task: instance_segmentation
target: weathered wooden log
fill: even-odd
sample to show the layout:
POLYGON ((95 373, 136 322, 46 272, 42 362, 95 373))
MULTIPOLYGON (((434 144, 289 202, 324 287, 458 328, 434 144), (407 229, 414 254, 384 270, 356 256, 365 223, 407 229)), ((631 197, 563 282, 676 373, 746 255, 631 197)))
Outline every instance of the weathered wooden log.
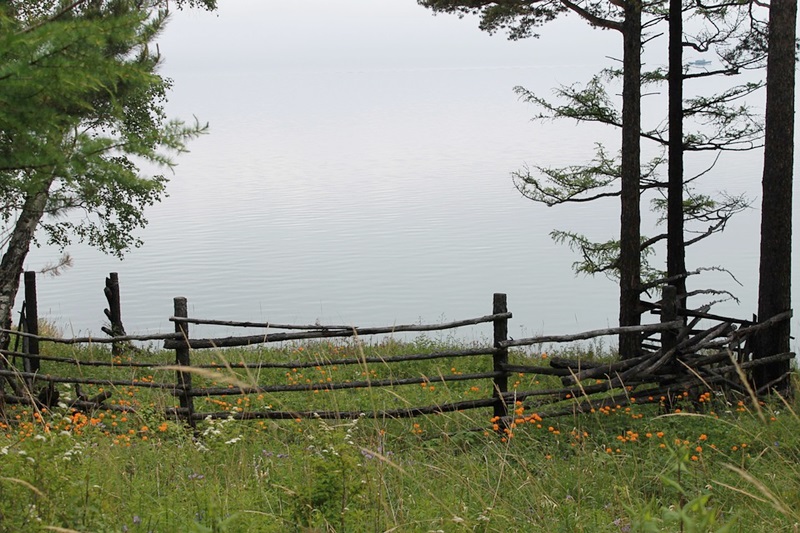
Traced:
POLYGON ((32 337, 41 342, 50 342, 58 344, 109 344, 117 342, 132 341, 148 341, 176 339, 181 337, 173 333, 161 334, 139 335, 127 335, 122 337, 104 338, 86 337, 64 338, 35 335, 8 329, 0 328, 0 333, 12 333, 24 337, 32 337))
MULTIPOLYGON (((92 411, 98 409, 128 412, 136 412, 135 408, 131 406, 105 405, 103 401, 111 397, 111 393, 106 392, 91 399, 85 400, 77 399, 69 403, 68 407, 77 409, 83 411, 92 411)), ((1 394, 2 401, 9 404, 26 405, 35 406, 39 408, 49 407, 38 398, 28 395, 17 395, 1 394)))
POLYGON ((61 383, 82 384, 105 386, 127 386, 145 388, 160 389, 172 391, 180 388, 173 383, 168 383, 150 382, 126 380, 112 380, 89 378, 58 377, 48 374, 19 372, 11 370, 0 370, 0 376, 7 376, 32 379, 34 383, 38 381, 45 382, 61 383))
POLYGON ((444 351, 428 353, 402 355, 386 357, 379 356, 359 357, 324 360, 277 362, 269 362, 210 364, 193 365, 194 368, 218 369, 222 368, 243 369, 256 369, 269 368, 292 369, 355 365, 361 365, 367 363, 373 363, 386 364, 400 362, 430 360, 485 355, 493 355, 497 350, 489 347, 475 349, 444 351))
POLYGON ((576 334, 543 336, 518 339, 506 341, 503 345, 507 347, 552 343, 571 342, 579 340, 585 340, 598 337, 618 335, 622 333, 658 332, 673 328, 679 328, 683 326, 683 321, 673 321, 675 322, 644 325, 638 326, 629 326, 592 330, 576 334))
POLYGON ((500 316, 508 314, 507 305, 507 298, 506 294, 496 292, 493 296, 493 315, 498 317, 493 320, 493 345, 496 351, 493 357, 493 370, 495 374, 493 380, 492 395, 495 399, 494 412, 494 417, 501 418, 508 415, 508 406, 502 395, 507 392, 508 384, 508 373, 503 367, 508 364, 508 348, 502 345, 508 340, 508 317, 499 318, 500 316))
MULTIPOLYGON (((110 328, 105 327, 101 327, 102 331, 111 337, 121 337, 126 336, 125 328, 122 322, 121 311, 121 298, 118 273, 112 272, 105 280, 104 294, 108 303, 108 308, 104 309, 104 313, 108 319, 110 324, 110 328)), ((112 343, 112 354, 116 356, 121 354, 127 349, 133 348, 132 344, 128 343, 112 343)))
MULTIPOLYGON (((195 428, 195 422, 191 416, 194 410, 192 391, 192 373, 182 368, 191 366, 190 356, 189 339, 189 324, 185 322, 175 322, 175 333, 181 336, 181 340, 176 342, 175 348, 176 374, 176 386, 175 393, 179 399, 180 407, 187 410, 187 415, 186 420, 190 427, 195 428)), ((174 309, 174 316, 179 317, 184 317, 188 316, 188 306, 186 297, 177 297, 173 299, 174 309)))
POLYGON ((770 389, 781 383, 788 377, 794 374, 794 370, 790 370, 790 371, 766 383, 760 387, 755 391, 757 395, 762 395, 768 393, 770 389))
POLYGON ((647 379, 666 365, 678 354, 690 347, 699 345, 703 339, 717 337, 716 332, 729 326, 729 324, 722 324, 704 331, 699 335, 692 337, 688 337, 689 333, 694 325, 701 319, 695 318, 690 324, 681 329, 675 340, 678 343, 662 354, 658 352, 648 359, 643 361, 625 372, 622 377, 623 381, 635 378, 647 379))
MULTIPOLYGON (((677 309, 676 313, 680 316, 683 316, 691 318, 697 318, 725 322, 746 326, 755 325, 754 321, 710 313, 702 310, 704 309, 708 310, 709 306, 704 306, 701 308, 696 310, 688 309, 677 309)), ((647 305, 650 309, 650 313, 657 315, 661 313, 661 304, 657 303, 647 302, 647 305)))
POLYGON ((632 367, 644 361, 652 359, 655 354, 645 355, 606 364, 578 372, 562 379, 562 382, 566 385, 579 382, 587 379, 598 378, 604 376, 609 376, 632 367))
POLYGON ((608 363, 597 361, 579 359, 569 358, 554 357, 549 359, 549 363, 552 368, 559 369, 571 369, 575 371, 586 370, 607 365, 608 363))
POLYGON ((727 352, 714 352, 702 355, 700 354, 684 354, 679 357, 679 359, 683 364, 687 365, 691 368, 695 369, 706 366, 729 360, 729 356, 727 352))
POLYGON ((706 369, 698 372, 698 376, 701 378, 704 385, 713 383, 721 386, 727 389, 736 391, 744 395, 748 394, 747 393, 746 387, 738 380, 732 378, 732 374, 722 374, 712 369, 706 369))
MULTIPOLYGON (((612 398, 596 398, 580 399, 582 395, 571 395, 569 399, 575 399, 567 406, 550 410, 536 411, 536 415, 543 419, 574 415, 580 413, 585 413, 604 407, 624 407, 632 404, 631 398, 636 398, 636 405, 661 402, 661 397, 680 391, 682 392, 701 385, 720 383, 726 379, 721 376, 711 376, 702 379, 696 376, 687 376, 681 381, 664 386, 658 386, 629 393, 625 392, 618 397, 612 398)), ((742 365, 742 369, 750 369, 763 364, 768 364, 778 361, 793 358, 795 353, 783 353, 761 360, 749 362, 742 365)), ((526 392, 517 393, 516 398, 522 400, 536 395, 534 390, 526 392)), ((593 387, 586 387, 587 395, 604 391, 600 385, 593 387)), ((720 369, 725 370, 733 369, 733 365, 728 369, 720 369)), ((606 387, 605 391, 611 390, 606 387)))
POLYGON ((764 321, 757 324, 740 328, 732 333, 730 337, 733 338, 741 338, 770 327, 776 324, 792 318, 793 314, 793 310, 789 310, 778 314, 764 321))
MULTIPOLYGON (((742 370, 749 370, 765 364, 769 364, 780 361, 793 358, 794 353, 784 353, 772 356, 765 361, 760 360, 750 361, 741 364, 735 361, 731 361, 730 355, 726 354, 725 357, 732 364, 708 368, 700 367, 696 369, 694 373, 687 374, 682 379, 688 379, 695 380, 691 386, 695 386, 699 384, 705 385, 709 385, 713 383, 720 383, 746 394, 747 385, 733 380, 728 376, 736 376, 738 379, 737 367, 742 370)), ((712 358, 717 359, 720 355, 716 355, 712 358)))
MULTIPOLYGON (((187 393, 191 396, 219 396, 287 392, 302 392, 330 390, 340 390, 366 388, 393 387, 407 385, 416 385, 424 383, 440 383, 475 380, 492 379, 505 373, 492 371, 481 373, 413 377, 413 378, 364 380, 348 382, 335 382, 309 383, 289 385, 267 385, 263 386, 255 385, 246 387, 212 388, 194 388, 187 393)), ((183 391, 176 390, 175 395, 183 394, 183 391)))
MULTIPOLYGON (((173 363, 132 362, 97 361, 89 360, 82 360, 74 358, 53 356, 38 355, 39 359, 43 361, 49 361, 79 366, 108 367, 148 368, 157 368, 160 366, 168 366, 173 363)), ((28 355, 20 352, 14 352, 7 350, 0 350, 0 354, 8 356, 22 357, 28 357, 28 355)))
MULTIPOLYGON (((619 388, 620 385, 613 380, 610 380, 595 384, 584 386, 576 386, 552 389, 545 389, 522 391, 514 391, 506 393, 506 398, 511 401, 521 401, 529 397, 546 396, 553 396, 558 399, 554 401, 559 401, 570 398, 581 397, 608 391, 615 388, 619 388)), ((630 385, 637 385, 642 382, 630 383, 630 385)))
MULTIPOLYGON (((545 389, 534 391, 518 391, 508 394, 509 399, 523 400, 527 398, 538 396, 555 396, 554 404, 566 399, 586 397, 599 393, 630 386, 637 386, 653 382, 653 380, 639 380, 616 377, 605 382, 583 387, 576 387, 557 389, 545 389)), ((690 374, 681 380, 666 385, 643 391, 637 391, 633 394, 637 399, 644 395, 651 396, 670 390, 682 390, 704 384, 718 383, 724 380, 723 376, 698 377, 690 374)), ((744 364, 741 369, 746 370, 762 364, 768 364, 794 357, 794 353, 786 353, 744 364)), ((735 369, 733 365, 716 369, 720 374, 735 369)), ((575 412, 575 408, 571 407, 559 412, 559 416, 575 412)), ((589 400, 583 405, 590 407, 597 404, 597 400, 589 400)), ((551 412, 548 416, 554 416, 551 412)))
POLYGON ((449 350, 429 353, 409 354, 385 357, 379 356, 359 357, 324 360, 276 362, 235 363, 225 364, 208 364, 194 365, 195 368, 247 368, 251 369, 270 368, 292 369, 354 365, 361 365, 367 363, 375 363, 386 364, 400 362, 430 360, 485 355, 493 355, 497 349, 488 347, 463 350, 449 350))
MULTIPOLYGON (((372 411, 244 411, 233 413, 228 411, 204 413, 196 412, 192 415, 195 420, 200 421, 206 419, 226 419, 231 418, 237 420, 276 419, 289 420, 305 418, 306 419, 355 419, 363 417, 370 418, 412 418, 418 416, 443 413, 490 407, 494 404, 495 399, 479 399, 419 407, 372 411)), ((175 413, 179 412, 176 408, 175 413)), ((171 409, 168 414, 172 413, 171 409)))
POLYGON ((168 320, 174 322, 180 322, 201 325, 216 325, 232 327, 254 328, 267 329, 302 330, 352 330, 354 326, 340 325, 324 325, 320 324, 306 325, 284 324, 268 322, 237 321, 217 320, 213 319, 187 318, 172 316, 168 320))
POLYGON ((505 364, 501 367, 504 371, 512 373, 536 374, 541 375, 568 376, 573 372, 568 368, 558 368, 535 366, 505 364))
MULTIPOLYGON (((354 328, 347 330, 317 330, 298 333, 266 333, 262 335, 199 339, 189 339, 189 347, 195 349, 233 347, 294 340, 301 340, 331 338, 339 338, 363 335, 370 335, 403 332, 417 332, 442 330, 483 323, 492 322, 498 319, 511 318, 512 313, 505 313, 501 315, 490 315, 478 318, 432 325, 403 325, 383 327, 359 328, 354 328)), ((164 344, 164 349, 175 349, 182 341, 166 340, 164 344)))
POLYGON ((747 361, 752 353, 754 334, 760 331, 771 327, 776 324, 789 319, 793 316, 793 310, 788 310, 773 317, 763 322, 750 326, 740 328, 730 333, 727 337, 709 342, 707 347, 725 347, 733 352, 737 354, 736 360, 743 363, 747 361))
POLYGON ((24 275, 25 307, 25 331, 29 335, 23 335, 25 340, 23 343, 24 347, 23 351, 32 356, 24 359, 23 365, 25 372, 35 373, 40 370, 40 360, 36 357, 39 353, 38 326, 38 310, 36 284, 36 272, 27 270, 24 275))
POLYGON ((681 343, 680 349, 685 352, 693 352, 705 349, 708 343, 718 338, 727 338, 733 330, 733 326, 728 323, 721 323, 716 326, 703 331, 692 337, 685 342, 681 343))
POLYGON ((562 380, 566 385, 595 377, 606 375, 616 374, 616 379, 620 382, 630 381, 634 379, 639 379, 642 375, 646 375, 643 370, 657 364, 662 366, 673 357, 683 345, 690 334, 692 327, 701 319, 694 319, 689 325, 683 325, 682 321, 673 321, 681 325, 675 340, 680 343, 665 353, 660 349, 654 353, 647 354, 608 365, 608 368, 591 369, 562 380))
MULTIPOLYGON (((279 362, 252 362, 246 363, 240 362, 199 364, 192 368, 215 369, 265 369, 270 368, 279 369, 308 368, 337 366, 356 365, 367 363, 390 363, 476 356, 483 355, 493 355, 496 350, 490 347, 462 350, 449 350, 429 353, 411 354, 386 357, 377 356, 348 358, 324 360, 279 362)), ((158 369, 162 367, 172 367, 175 363, 167 362, 121 361, 123 362, 83 360, 74 358, 39 355, 40 360, 83 366, 103 367, 146 368, 158 369)), ((0 350, 0 354, 8 356, 27 357, 28 354, 6 350, 0 350)))
POLYGON ((777 354, 767 357, 745 362, 740 364, 733 364, 717 368, 716 371, 722 373, 733 371, 738 367, 743 370, 748 370, 759 366, 792 359, 796 356, 793 352, 784 352, 786 353, 777 354))

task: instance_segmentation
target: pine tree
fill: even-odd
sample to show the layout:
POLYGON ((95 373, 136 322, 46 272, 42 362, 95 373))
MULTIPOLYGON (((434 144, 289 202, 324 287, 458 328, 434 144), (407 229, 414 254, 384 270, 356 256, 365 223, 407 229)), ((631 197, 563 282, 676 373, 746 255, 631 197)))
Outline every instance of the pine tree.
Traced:
MULTIPOLYGON (((768 50, 765 149, 764 158, 759 281, 758 318, 763 321, 790 310, 791 299, 792 202, 795 102, 796 34, 797 0, 773 0, 770 4, 768 50)), ((791 322, 788 317, 758 336, 756 344, 755 357, 759 358, 789 352, 791 322)), ((756 368, 754 378, 757 388, 763 391, 778 390, 784 393, 790 392, 790 362, 788 360, 756 368)))

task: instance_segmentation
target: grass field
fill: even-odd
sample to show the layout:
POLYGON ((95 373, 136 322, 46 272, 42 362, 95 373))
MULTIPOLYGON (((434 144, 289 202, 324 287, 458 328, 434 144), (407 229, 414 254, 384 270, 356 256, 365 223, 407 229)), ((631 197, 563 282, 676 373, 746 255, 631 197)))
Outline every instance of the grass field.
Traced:
MULTIPOLYGON (((160 413, 175 399, 142 388, 116 387, 109 402, 137 407, 135 415, 106 410, 84 413, 62 408, 41 411, 7 404, 0 432, 0 531, 174 532, 387 531, 562 531, 613 532, 636 531, 798 531, 800 522, 800 421, 797 402, 777 398, 756 406, 745 398, 727 398, 692 390, 668 412, 657 404, 603 409, 586 415, 540 420, 522 403, 515 406, 518 423, 509 434, 495 434, 490 408, 401 420, 392 419, 251 421, 220 420, 200 422, 196 434, 160 413)), ((488 380, 442 385, 433 381, 406 387, 196 399, 197 409, 235 412, 266 409, 313 410, 341 409, 372 410, 487 397, 491 392, 488 380)), ((255 374, 244 372, 194 376, 199 382, 295 383, 485 371, 487 358, 410 362, 390 369, 381 365, 277 370, 255 374)), ((386 355, 403 351, 437 350, 454 342, 421 338, 407 343, 387 342, 365 348, 351 343, 292 345, 280 349, 197 353, 192 362, 255 360, 331 360, 361 349, 386 355)), ((87 359, 111 358, 103 349, 44 347, 44 352, 87 359)), ((127 379, 174 381, 174 372, 127 369, 127 379)), ((522 375, 510 381, 521 390, 552 384, 548 379, 522 375)), ((76 367, 72 371, 85 376, 108 377, 110 370, 76 367)), ((517 362, 548 357, 542 353, 520 352, 511 355, 517 362)), ((146 354, 147 360, 175 358, 172 352, 146 354)), ((74 388, 61 387, 63 401, 75 396, 74 388)), ((90 397, 102 389, 86 387, 82 392, 90 397)))

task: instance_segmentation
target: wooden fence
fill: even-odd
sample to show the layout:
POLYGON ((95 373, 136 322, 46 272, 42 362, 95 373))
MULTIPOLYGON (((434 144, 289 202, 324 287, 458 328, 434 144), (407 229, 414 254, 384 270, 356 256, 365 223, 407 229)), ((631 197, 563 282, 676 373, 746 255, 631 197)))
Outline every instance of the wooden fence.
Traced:
POLYGON ((53 406, 59 399, 59 384, 75 384, 76 395, 67 405, 79 409, 133 410, 129 405, 106 403, 112 395, 106 390, 90 398, 81 393, 80 385, 94 385, 113 389, 117 387, 138 387, 160 390, 176 398, 178 403, 166 409, 165 414, 195 426, 198 421, 211 418, 266 419, 386 417, 400 418, 473 409, 490 409, 503 425, 513 422, 515 402, 526 402, 540 417, 559 416, 633 402, 646 403, 676 396, 691 388, 723 387, 746 394, 747 372, 760 365, 793 358, 793 352, 750 361, 749 336, 791 316, 791 311, 760 324, 708 314, 707 309, 680 311, 673 305, 675 296, 666 291, 662 302, 653 306, 653 311, 661 315, 660 322, 641 326, 603 329, 570 335, 534 337, 514 340, 508 338, 509 313, 505 294, 494 294, 491 315, 440 324, 369 327, 280 324, 202 319, 188 316, 186 298, 174 298, 173 333, 154 335, 125 335, 120 316, 118 279, 113 274, 105 284, 110 307, 105 311, 112 327, 103 329, 111 338, 55 338, 38 335, 34 276, 26 275, 26 301, 20 331, 2 330, 17 337, 14 349, 1 351, 0 378, 4 379, 1 402, 53 406), (374 357, 359 355, 336 359, 194 364, 199 350, 252 346, 274 343, 353 338, 368 339, 375 335, 412 332, 444 331, 492 322, 494 335, 490 344, 464 349, 374 357), (445 403, 371 411, 307 410, 271 410, 204 411, 197 408, 195 399, 258 394, 287 394, 292 392, 379 388, 465 381, 490 381, 492 396, 445 403), (246 383, 233 387, 197 386, 192 377, 220 371, 321 368, 371 364, 390 365, 412 361, 434 361, 448 358, 481 358, 485 363, 485 371, 463 374, 441 367, 435 375, 314 383, 246 383), (600 362, 582 359, 551 358, 546 365, 509 363, 509 348, 571 342, 624 333, 641 333, 645 349, 641 356, 612 362, 600 362), (141 369, 176 371, 174 382, 76 377, 63 366, 106 367, 110 373, 141 369), (41 354, 39 348, 42 342, 61 344, 113 344, 112 360, 80 360, 76 358, 41 354), (133 341, 163 341, 164 348, 175 352, 174 362, 123 361, 117 356, 133 341), (560 377, 561 387, 509 391, 509 376, 521 374, 560 377), (210 338, 192 338, 192 325, 264 329, 264 334, 210 338))

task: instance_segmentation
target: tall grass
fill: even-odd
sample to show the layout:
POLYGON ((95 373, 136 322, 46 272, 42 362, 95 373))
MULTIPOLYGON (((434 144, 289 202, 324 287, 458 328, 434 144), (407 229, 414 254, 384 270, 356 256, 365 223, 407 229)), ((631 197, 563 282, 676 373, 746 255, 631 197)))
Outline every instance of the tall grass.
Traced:
MULTIPOLYGON (((135 415, 105 411, 84 414, 57 407, 50 411, 7 405, 0 433, 0 531, 248 531, 598 531, 796 531, 800 520, 800 420, 794 399, 754 405, 748 398, 722 398, 703 391, 688 393, 667 412, 658 404, 602 409, 592 414, 548 420, 528 416, 530 408, 516 404, 518 424, 511 437, 493 432, 490 409, 460 412, 403 420, 388 419, 256 421, 215 420, 199 423, 197 435, 160 414, 169 402, 151 391, 122 387, 113 390, 113 401, 138 407, 135 415)), ((446 386, 433 382, 394 389, 263 395, 197 401, 232 413, 248 409, 378 409, 487 396, 486 384, 458 383, 446 386)), ((456 360, 437 363, 421 361, 390 368, 377 365, 331 369, 335 376, 313 369, 253 372, 224 370, 194 377, 201 382, 304 382, 308 380, 427 375, 485 369, 485 363, 456 360)), ((390 342, 364 347, 357 343, 292 345, 276 350, 193 353, 193 361, 292 360, 300 356, 325 361, 363 350, 381 354, 441 349, 453 341, 422 338, 409 344, 390 342)), ((45 347, 80 358, 111 357, 101 350, 45 347)), ((549 386, 545 378, 519 377, 517 387, 549 386)), ((159 379, 159 375, 130 369, 130 379, 159 379)), ((544 357, 539 351, 511 355, 520 361, 544 357)), ((108 370, 78 367, 83 375, 103 376, 108 370)), ((172 354, 146 354, 169 362, 172 354)), ((68 399, 75 391, 65 388, 62 395, 68 399)))

